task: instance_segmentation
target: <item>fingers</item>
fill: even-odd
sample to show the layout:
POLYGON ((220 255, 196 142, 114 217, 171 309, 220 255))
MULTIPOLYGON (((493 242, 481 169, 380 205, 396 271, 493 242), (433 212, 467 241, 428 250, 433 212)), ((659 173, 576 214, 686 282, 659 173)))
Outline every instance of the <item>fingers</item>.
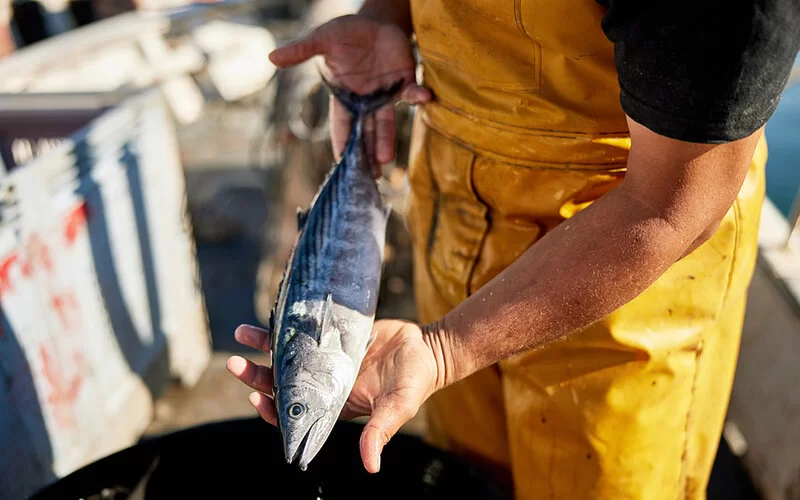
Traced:
POLYGON ((410 84, 404 88, 400 96, 400 99, 411 105, 418 105, 430 101, 432 98, 432 94, 430 90, 416 84, 410 84))
POLYGON ((268 56, 271 62, 277 66, 283 68, 299 64, 323 52, 324 44, 320 43, 321 34, 318 28, 307 36, 293 41, 288 44, 273 51, 268 56))
MULTIPOLYGON (((393 103, 382 108, 372 117, 368 118, 365 123, 364 139, 368 157, 374 162, 372 166, 376 177, 380 177, 381 173, 380 167, 393 161, 395 154, 396 111, 393 103)), ((352 117, 337 99, 330 96, 330 117, 332 146, 335 161, 339 160, 348 140, 352 125, 352 117)), ((414 106, 432 100, 432 93, 427 88, 414 84, 410 84, 402 92, 398 98, 414 106)))
POLYGON ((388 442, 399 430, 405 424, 415 415, 417 410, 410 407, 405 403, 398 403, 396 399, 388 398, 383 402, 379 402, 374 410, 370 419, 365 426, 360 441, 360 448, 363 464, 368 472, 375 473, 380 470, 380 456, 384 447, 388 442))
MULTIPOLYGON (((381 165, 391 162, 394 156, 394 133, 395 111, 391 105, 379 111, 375 116, 370 116, 365 119, 363 135, 367 158, 370 160, 373 173, 376 178, 381 176, 381 165)), ((352 117, 347 111, 335 98, 331 97, 331 136, 334 159, 339 160, 348 140, 353 122, 352 117)))
POLYGON ((338 161, 346 145, 352 125, 352 117, 337 99, 332 96, 330 98, 330 122, 332 146, 335 160, 338 161))
MULTIPOLYGON (((273 377, 271 369, 254 363, 239 356, 231 356, 227 361, 226 366, 229 372, 242 382, 259 392, 250 393, 249 401, 263 419, 272 424, 277 425, 274 403, 266 394, 273 394, 273 377)), ((269 341, 267 331, 247 325, 243 325, 236 329, 235 336, 238 341, 247 346, 262 350, 266 353, 270 352, 268 345, 269 341)))
POLYGON ((376 122, 374 116, 367 116, 364 120, 364 136, 363 134, 366 157, 370 165, 374 177, 376 178, 380 177, 380 166, 378 162, 376 162, 375 150, 376 144, 376 132, 375 128, 376 122))
POLYGON ((249 397, 250 402, 262 419, 273 425, 277 426, 277 419, 274 401, 270 398, 258 392, 252 392, 249 397))
POLYGON ((234 337, 239 343, 252 348, 260 350, 268 355, 271 352, 270 343, 270 335, 268 331, 260 328, 248 325, 240 325, 234 333, 234 337))
MULTIPOLYGON (((395 152, 396 112, 394 105, 387 105, 379 110, 375 115, 375 125, 374 130, 375 142, 374 149, 377 166, 388 164, 394 160, 395 152)), ((399 99, 411 105, 418 105, 432 100, 432 94, 429 89, 415 84, 412 84, 405 87, 400 96, 399 99)))
POLYGON ((272 394, 273 390, 273 378, 272 371, 268 368, 254 363, 239 356, 231 356, 228 360, 226 366, 229 372, 242 382, 256 390, 266 394, 272 394))
POLYGON ((375 116, 375 157, 379 165, 383 165, 391 162, 394 158, 396 114, 394 106, 387 106, 380 109, 375 116))

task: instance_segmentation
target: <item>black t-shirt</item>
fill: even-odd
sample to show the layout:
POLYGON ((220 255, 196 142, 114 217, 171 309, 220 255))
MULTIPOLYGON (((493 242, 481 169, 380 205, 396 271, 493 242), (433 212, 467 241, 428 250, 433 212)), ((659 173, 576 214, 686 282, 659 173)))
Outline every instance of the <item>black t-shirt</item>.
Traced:
POLYGON ((659 134, 688 142, 720 143, 740 139, 753 133, 771 117, 777 106, 800 46, 800 0, 596 0, 608 9, 602 23, 605 34, 615 45, 615 59, 621 90, 620 100, 624 111, 634 120, 659 134))

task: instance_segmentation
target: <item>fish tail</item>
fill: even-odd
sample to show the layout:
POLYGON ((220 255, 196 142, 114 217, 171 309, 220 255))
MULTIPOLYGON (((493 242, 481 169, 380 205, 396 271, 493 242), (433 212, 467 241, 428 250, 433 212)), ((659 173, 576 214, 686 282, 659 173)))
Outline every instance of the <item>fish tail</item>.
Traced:
POLYGON ((348 111, 354 118, 357 121, 373 113, 383 106, 389 103, 398 91, 403 87, 404 79, 400 79, 387 88, 380 88, 368 94, 360 95, 332 84, 324 76, 320 75, 323 83, 333 95, 348 111))

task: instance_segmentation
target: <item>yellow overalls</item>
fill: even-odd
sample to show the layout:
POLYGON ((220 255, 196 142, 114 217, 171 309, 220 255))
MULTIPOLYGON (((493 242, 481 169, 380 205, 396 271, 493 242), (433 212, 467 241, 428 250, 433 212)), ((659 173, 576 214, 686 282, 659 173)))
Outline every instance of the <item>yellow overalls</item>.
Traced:
MULTIPOLYGON (((596 325, 557 344, 508 359, 434 395, 427 404, 431 441, 502 475, 509 473, 518 499, 702 499, 719 440, 736 365, 747 290, 755 264, 759 216, 764 193, 766 144, 762 138, 741 193, 713 238, 676 264, 643 294, 596 325)), ((406 215, 414 246, 416 294, 421 322, 429 322, 442 316, 501 271, 548 231, 617 185, 624 175, 630 140, 619 97, 612 47, 600 28, 604 9, 592 0, 411 0, 414 28, 423 60, 424 82, 434 93, 435 101, 422 107, 416 117, 409 170, 410 194, 406 215)))

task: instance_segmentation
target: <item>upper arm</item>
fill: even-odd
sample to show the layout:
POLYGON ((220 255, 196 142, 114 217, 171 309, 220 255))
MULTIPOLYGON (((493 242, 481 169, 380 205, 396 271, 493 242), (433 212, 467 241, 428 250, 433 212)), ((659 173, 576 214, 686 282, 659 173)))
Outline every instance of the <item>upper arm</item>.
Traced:
POLYGON ((634 198, 640 206, 647 206, 653 215, 663 219, 682 232, 694 238, 717 226, 733 203, 747 174, 755 149, 762 132, 760 128, 745 138, 720 144, 707 144, 686 142, 661 135, 636 122, 629 117, 628 121, 631 135, 631 149, 628 160, 628 170, 624 181, 620 187, 628 197, 634 198))
POLYGON ((731 2, 727 0, 654 0, 647 2, 632 0, 599 0, 609 7, 603 22, 603 29, 615 46, 615 59, 620 87, 620 102, 628 118, 631 137, 631 150, 623 190, 675 226, 699 235, 720 221, 737 196, 764 125, 775 111, 800 46, 800 10, 797 0, 763 0, 756 2, 731 2))

